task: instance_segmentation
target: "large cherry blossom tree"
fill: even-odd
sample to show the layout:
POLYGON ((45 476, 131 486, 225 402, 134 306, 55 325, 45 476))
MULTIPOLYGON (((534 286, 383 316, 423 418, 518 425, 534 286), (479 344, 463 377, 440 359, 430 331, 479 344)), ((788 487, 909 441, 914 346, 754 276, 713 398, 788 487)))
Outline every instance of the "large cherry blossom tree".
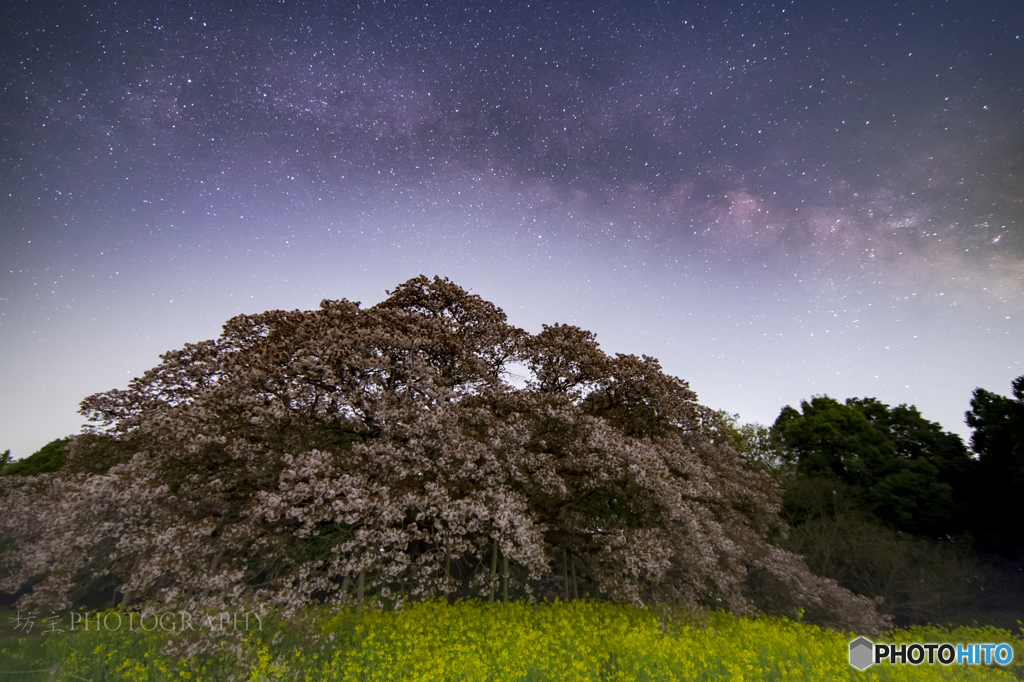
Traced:
POLYGON ((768 542, 783 530, 777 489, 766 474, 747 471, 726 437, 721 415, 700 405, 686 382, 664 373, 655 358, 604 354, 591 332, 558 323, 532 335, 510 325, 501 309, 445 279, 419 277, 398 286, 384 302, 367 309, 346 300, 322 302, 318 310, 241 315, 228 321, 220 337, 164 354, 160 364, 122 389, 93 395, 81 403, 88 425, 68 446, 67 464, 57 473, 2 479, 0 530, 9 541, 1 557, 8 571, 0 586, 9 592, 31 586, 20 603, 65 608, 87 580, 111 579, 122 603, 160 602, 180 608, 217 608, 229 604, 272 604, 289 611, 310 602, 347 603, 367 597, 597 597, 638 604, 650 602, 723 605, 738 612, 805 609, 807 615, 835 625, 872 633, 884 625, 871 602, 810 573, 803 561, 768 542))

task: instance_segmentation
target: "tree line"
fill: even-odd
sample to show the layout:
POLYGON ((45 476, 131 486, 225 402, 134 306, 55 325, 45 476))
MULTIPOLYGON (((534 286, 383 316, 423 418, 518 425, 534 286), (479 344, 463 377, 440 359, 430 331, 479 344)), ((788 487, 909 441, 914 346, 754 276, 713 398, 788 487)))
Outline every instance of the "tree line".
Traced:
POLYGON ((973 393, 965 422, 973 429, 969 450, 960 437, 925 419, 914 406, 900 405, 892 407, 872 398, 854 398, 841 402, 827 396, 816 396, 796 407, 786 406, 771 427, 731 424, 734 441, 752 469, 770 472, 784 490, 782 516, 791 530, 779 544, 803 556, 816 573, 830 576, 859 594, 885 597, 881 609, 903 624, 940 620, 1001 617, 1001 623, 1012 628, 1024 606, 1020 577, 1024 566, 1024 528, 1020 522, 1019 501, 1024 494, 1024 375, 1012 381, 1012 398, 978 388, 973 393))

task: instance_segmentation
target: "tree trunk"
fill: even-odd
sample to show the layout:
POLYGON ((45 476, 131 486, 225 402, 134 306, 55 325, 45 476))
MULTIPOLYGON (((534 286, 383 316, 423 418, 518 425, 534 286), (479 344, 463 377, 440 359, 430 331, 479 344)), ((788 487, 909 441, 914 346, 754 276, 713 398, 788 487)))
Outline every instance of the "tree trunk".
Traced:
POLYGON ((450 565, 451 561, 450 548, 446 548, 445 575, 445 586, 444 590, 446 599, 451 605, 451 578, 450 565))
POLYGON ((349 575, 345 575, 340 589, 342 598, 343 605, 347 600, 348 594, 349 589, 351 585, 351 580, 349 575))
POLYGON ((569 602, 569 589, 568 566, 568 554, 567 549, 563 549, 563 568, 564 590, 564 601, 569 602))
POLYGON ((357 601, 356 608, 357 612, 362 612, 363 607, 365 580, 365 569, 362 569, 359 574, 357 584, 357 601))
POLYGON ((489 601, 493 603, 495 595, 498 551, 498 542, 495 537, 493 547, 490 580, 490 594, 489 601))
MULTIPOLYGON (((210 571, 211 577, 216 571, 223 553, 223 549, 219 549, 212 559, 211 564, 210 571)), ((210 590, 208 584, 203 590, 200 600, 204 600, 209 594, 210 590)))
POLYGON ((506 605, 508 602, 508 590, 509 572, 508 559, 507 555, 503 553, 503 578, 504 582, 503 587, 503 601, 506 605))
MULTIPOLYGON (((130 589, 126 589, 122 594, 122 598, 120 608, 122 612, 126 607, 131 594, 130 589)), ((142 561, 140 557, 136 562, 131 572, 128 576, 126 582, 130 581, 132 576, 139 567, 142 561)), ((189 593, 191 593, 191 585, 189 588, 189 593)))

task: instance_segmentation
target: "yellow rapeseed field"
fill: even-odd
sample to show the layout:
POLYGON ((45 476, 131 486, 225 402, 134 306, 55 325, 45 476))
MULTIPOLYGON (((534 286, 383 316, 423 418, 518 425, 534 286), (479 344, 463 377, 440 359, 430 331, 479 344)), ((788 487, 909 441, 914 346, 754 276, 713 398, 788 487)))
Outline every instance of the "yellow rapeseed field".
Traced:
MULTIPOLYGON (((848 644, 854 635, 826 630, 805 623, 773 618, 744 618, 721 612, 677 615, 588 600, 548 604, 460 602, 451 606, 442 602, 406 603, 402 612, 311 609, 286 623, 268 618, 262 630, 253 630, 217 643, 210 652, 186 659, 163 653, 169 637, 167 632, 92 631, 50 635, 39 648, 50 661, 62 661, 58 680, 190 680, 198 682, 293 680, 333 682, 409 681, 414 682, 499 681, 603 682, 697 680, 1024 680, 1024 665, 1016 658, 1024 654, 1024 639, 1003 630, 975 628, 946 629, 933 627, 896 630, 879 641, 936 643, 1005 642, 1014 648, 1015 659, 1011 665, 874 665, 860 672, 848 664, 848 644)), ((4 649, 3 657, 18 656, 17 646, 4 649)))

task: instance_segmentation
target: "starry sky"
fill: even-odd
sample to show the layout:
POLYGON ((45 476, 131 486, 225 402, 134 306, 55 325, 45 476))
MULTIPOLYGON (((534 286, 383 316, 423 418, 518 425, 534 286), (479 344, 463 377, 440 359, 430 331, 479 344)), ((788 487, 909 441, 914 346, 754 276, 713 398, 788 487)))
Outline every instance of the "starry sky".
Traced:
POLYGON ((976 386, 1005 394, 1024 368, 1024 8, 1017 0, 960 2, 600 2, 337 2, 6 1, 0 13, 0 446, 20 458, 82 426, 77 404, 90 393, 118 388, 157 363, 160 353, 218 335, 225 320, 238 313, 315 308, 323 298, 379 302, 398 284, 419 274, 445 276, 504 309, 511 323, 536 333, 543 323, 571 323, 595 332, 604 351, 653 355, 668 372, 688 380, 703 404, 770 425, 784 405, 822 394, 916 404, 925 417, 967 437, 963 416, 976 386))

